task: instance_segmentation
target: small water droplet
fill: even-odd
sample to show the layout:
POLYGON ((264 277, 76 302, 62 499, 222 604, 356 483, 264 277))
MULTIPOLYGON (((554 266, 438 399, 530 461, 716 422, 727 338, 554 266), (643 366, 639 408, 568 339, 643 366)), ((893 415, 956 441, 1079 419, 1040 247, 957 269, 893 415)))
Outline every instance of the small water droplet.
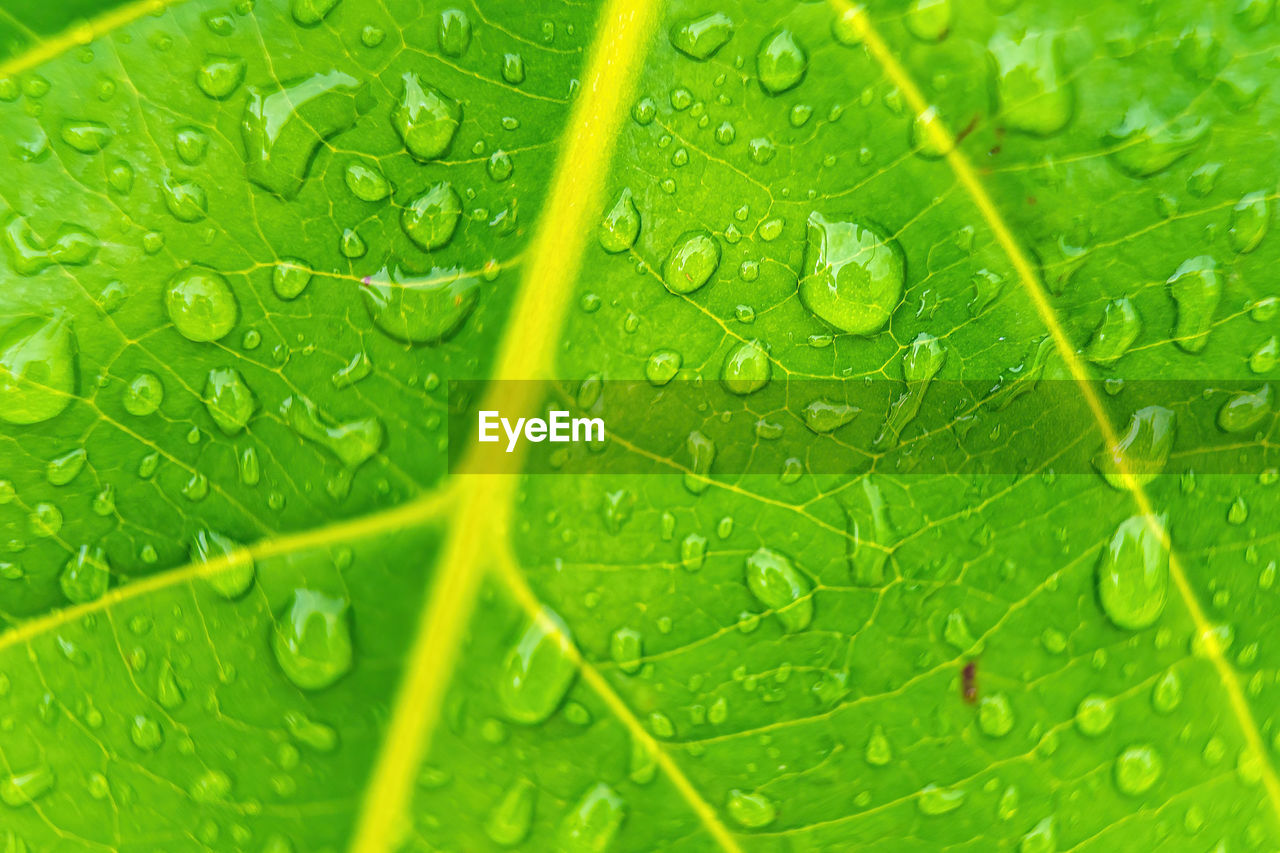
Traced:
POLYGON ((346 185, 353 195, 362 201, 375 202, 385 199, 391 193, 391 185, 378 167, 372 166, 360 161, 353 161, 348 164, 344 173, 344 178, 346 185))
POLYGON ((611 253, 625 252, 635 244, 641 225, 641 218, 629 188, 624 187, 613 205, 601 220, 597 233, 599 242, 605 251, 611 253))
MULTIPOLYGON (((17 808, 31 803, 48 793, 55 786, 56 780, 53 772, 49 766, 42 764, 22 772, 10 774, 0 782, 0 801, 11 807, 17 808)), ((25 849, 25 843, 20 847, 25 849)))
POLYGON ((996 33, 987 46, 993 60, 996 90, 1002 122, 1011 129, 1044 137, 1060 130, 1071 120, 1074 108, 1074 96, 1070 85, 1063 77, 1060 66, 1060 46, 1054 34, 1033 30, 996 33))
POLYGON ((563 853, 603 853, 609 849, 626 816, 626 804, 620 795, 605 783, 597 783, 585 792, 583 796, 565 816, 560 825, 555 848, 563 853))
POLYGON ((918 810, 921 814, 928 816, 935 816, 944 814, 954 811, 962 806, 967 796, 963 789, 941 787, 934 783, 930 783, 922 788, 917 795, 916 802, 918 810))
POLYGON ((520 777, 512 784, 489 813, 485 822, 485 832, 492 841, 500 846, 509 847, 520 844, 528 835, 532 825, 537 788, 528 778, 520 777))
POLYGON ((1003 693, 995 693, 983 697, 979 703, 978 712, 979 727, 984 734, 993 738, 1001 738, 1010 732, 1014 723, 1013 711, 1007 695, 1003 693))
POLYGON ((83 448, 77 448, 51 460, 46 467, 46 479, 51 485, 62 486, 71 482, 83 469, 87 460, 87 451, 83 448))
POLYGON ((257 399, 239 372, 232 368, 215 368, 210 371, 207 377, 203 398, 206 410, 225 435, 233 435, 243 430, 257 407, 257 399))
POLYGON ((235 296, 225 278, 213 270, 194 265, 176 274, 170 281, 165 294, 165 308, 177 331, 190 340, 200 342, 216 341, 225 336, 235 324, 238 308, 235 296))
POLYGON ((61 129, 61 137, 64 142, 76 151, 85 154, 92 154, 101 151, 111 140, 113 135, 111 129, 106 125, 100 122, 83 120, 70 120, 63 123, 61 129))
POLYGON ((1118 789, 1123 793, 1130 796, 1141 795, 1153 787, 1163 773, 1163 761, 1154 747, 1149 745, 1135 745, 1124 750, 1117 758, 1115 764, 1115 781, 1118 789))
POLYGON ((707 232, 699 230, 684 233, 676 241, 666 259, 663 269, 663 280, 669 290, 677 294, 686 294, 694 292, 706 284, 718 267, 721 259, 721 249, 716 239, 707 232))
POLYGON ((1162 472, 1166 465, 1174 442, 1176 421, 1173 411, 1160 406, 1147 406, 1133 413, 1125 433, 1119 437, 1115 447, 1100 449, 1093 459, 1093 464, 1108 484, 1117 490, 1146 485, 1162 472))
POLYGON ((761 86, 768 94, 777 95, 789 90, 799 84, 807 72, 808 56, 792 32, 782 28, 769 35, 761 43, 756 54, 756 62, 759 81, 761 86))
POLYGON ((732 37, 734 30, 733 21, 721 12, 716 12, 680 22, 673 26, 669 32, 670 43, 679 51, 690 58, 700 61, 705 61, 715 55, 732 37))
POLYGON ((772 367, 769 356, 764 344, 756 340, 740 343, 726 356, 722 367, 721 378, 725 388, 734 394, 746 396, 759 390, 769 382, 772 367))
POLYGON ((104 549, 82 545, 65 564, 59 577, 60 586, 67 599, 74 603, 84 603, 98 599, 105 593, 110 582, 111 570, 104 549))
POLYGON ((904 22, 908 31, 918 39, 928 42, 938 42, 946 37, 951 27, 953 13, 951 0, 912 0, 906 11, 904 22))
POLYGON ((1244 195, 1233 208, 1228 238, 1232 249, 1240 253, 1252 252, 1260 243, 1268 231, 1270 214, 1268 195, 1266 191, 1257 191, 1244 195))
POLYGON ((62 412, 70 403, 75 393, 77 369, 76 342, 69 323, 59 315, 47 320, 33 318, 15 323, 0 338, 0 420, 17 425, 28 425, 43 422, 62 412))
POLYGON ((1102 317, 1095 329, 1085 351, 1086 358, 1095 363, 1104 366, 1111 366, 1125 354, 1141 332, 1141 321, 1136 309, 1130 300, 1122 297, 1111 301, 1105 306, 1102 317))
POLYGON ((312 278, 312 273, 305 261, 293 258, 284 258, 277 262, 272 269, 272 288, 274 293, 283 300, 291 300, 297 298, 308 286, 312 278))
POLYGON ((460 125, 462 110, 461 105, 430 85, 425 83, 414 72, 406 72, 402 78, 403 87, 397 104, 392 114, 392 123, 409 153, 416 159, 424 162, 438 158, 447 152, 460 125))
POLYGON ((421 278, 411 278, 385 267, 380 273, 363 279, 361 291, 371 318, 377 327, 394 338, 412 343, 437 343, 447 339, 458 331, 477 303, 479 295, 479 281, 460 268, 434 268, 429 275, 421 278))
POLYGON ((1162 115, 1147 101, 1140 101, 1130 106, 1122 122, 1106 134, 1103 141, 1109 148, 1112 161, 1124 172, 1134 177, 1147 177, 1161 172, 1188 154, 1208 135, 1210 127, 1206 119, 1186 114, 1170 119, 1162 115))
POLYGON ((240 86, 244 78, 247 65, 243 59, 236 57, 208 55, 196 75, 196 85, 208 97, 217 100, 227 99, 240 86))
POLYGON ((228 600, 240 597, 252 586, 255 575, 255 565, 253 559, 231 538, 216 532, 206 529, 197 532, 191 543, 189 551, 192 562, 206 564, 216 560, 217 565, 202 576, 207 585, 219 595, 228 600))
POLYGON ((464 11, 457 9, 445 9, 440 14, 437 32, 437 42, 440 49, 445 55, 456 58, 465 54, 471 41, 472 33, 472 26, 469 18, 464 11))
POLYGON ((341 0, 291 0, 290 5, 291 16, 298 25, 308 28, 318 26, 324 19, 338 4, 341 0))
POLYGON ((882 767, 888 764, 892 759, 892 748, 882 726, 876 723, 872 729, 864 750, 864 758, 868 764, 874 767, 882 767))
POLYGON ((768 825, 776 819, 777 809, 774 803, 763 794, 746 792, 739 789, 731 789, 728 793, 726 807, 731 818, 742 827, 749 828, 760 828, 768 825))
POLYGON ((460 196, 450 183, 446 181, 435 184, 414 199, 402 210, 400 219, 403 230, 410 239, 425 251, 433 251, 446 245, 452 238, 460 220, 462 205, 460 196))

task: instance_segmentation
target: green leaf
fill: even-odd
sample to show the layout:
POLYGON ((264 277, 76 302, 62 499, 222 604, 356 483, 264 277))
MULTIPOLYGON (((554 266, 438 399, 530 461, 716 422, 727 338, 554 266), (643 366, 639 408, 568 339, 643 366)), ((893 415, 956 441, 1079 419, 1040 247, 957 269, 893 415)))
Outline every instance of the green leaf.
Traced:
POLYGON ((3 13, 24 44, 0 64, 0 139, 11 160, 0 181, 0 834, 10 849, 427 850, 1271 849, 1280 841, 1273 602, 1280 520, 1274 440, 1277 315, 1275 17, 1271 3, 1072 6, 1031 0, 917 0, 909 5, 601 2, 274 0, 240 3, 124 3, 53 36, 73 6, 3 13), (487 407, 527 414, 564 397, 624 420, 591 454, 502 453, 449 426, 487 407), (1029 453, 1014 466, 947 470, 918 454, 931 425, 1029 453), (668 400, 733 400, 741 417, 615 411, 630 379, 668 400), (854 388, 888 389, 884 411, 851 402, 854 388), (851 473, 833 462, 840 447, 879 462, 851 473), (948 407, 957 391, 978 389, 973 410, 948 407), (1075 414, 1038 409, 1046 389, 1075 414))

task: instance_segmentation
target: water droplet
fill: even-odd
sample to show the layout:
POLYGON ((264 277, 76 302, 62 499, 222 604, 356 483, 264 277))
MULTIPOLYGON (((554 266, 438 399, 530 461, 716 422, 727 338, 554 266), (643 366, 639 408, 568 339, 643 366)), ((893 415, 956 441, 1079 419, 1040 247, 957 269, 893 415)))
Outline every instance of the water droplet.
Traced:
POLYGON ((60 586, 67 599, 74 603, 85 603, 98 599, 105 593, 110 582, 111 570, 105 552, 100 548, 92 548, 87 545, 81 545, 65 565, 59 577, 60 586))
POLYGON ((746 559, 746 578, 749 589, 761 604, 773 611, 787 632, 803 631, 811 622, 814 610, 814 603, 810 593, 811 588, 809 582, 794 566, 789 558, 782 554, 767 548, 761 547, 746 559))
POLYGON ((77 448, 51 460, 46 467, 46 479, 51 485, 60 486, 70 483, 82 471, 87 460, 87 453, 84 448, 77 448))
POLYGON ((909 32, 920 40, 928 42, 938 42, 945 38, 951 26, 953 13, 951 0, 912 0, 906 11, 904 23, 909 32))
POLYGON ((195 165, 202 161, 206 155, 209 143, 209 137, 203 131, 189 126, 179 129, 175 137, 175 151, 183 162, 189 165, 195 165))
POLYGON ((692 293, 706 284, 718 267, 721 257, 721 250, 718 241, 704 230, 684 232, 676 241, 666 259, 663 269, 663 279, 666 286, 672 293, 683 294, 692 293))
POLYGON ((144 715, 136 715, 131 719, 130 730, 130 738, 134 745, 145 752, 151 752, 159 748, 163 740, 163 733, 159 724, 153 719, 144 715))
POLYGON ((47 793, 54 787, 56 779, 50 767, 42 764, 23 772, 11 774, 0 781, 0 801, 11 807, 18 807, 30 804, 47 793))
POLYGON ((252 557, 242 550, 241 545, 225 535, 206 529, 197 532, 192 541, 189 551, 192 562, 205 564, 216 561, 217 565, 202 575, 205 582, 215 593, 228 600, 240 597, 252 586, 255 575, 255 565, 252 557))
POLYGON ((425 83, 414 72, 407 72, 402 76, 403 86, 399 100, 392 114, 392 123, 410 154, 419 161, 428 161, 438 158, 447 152, 459 127, 462 113, 461 105, 430 85, 425 83))
POLYGON ((525 68, 525 64, 522 55, 515 53, 506 53, 503 58, 503 63, 501 72, 504 80, 513 85, 519 85, 524 81, 526 73, 525 68))
POLYGON ((33 275, 52 265, 75 266, 87 264, 95 255, 99 247, 99 241, 97 237, 82 227, 64 223, 57 228, 51 240, 44 240, 37 235, 24 217, 13 214, 3 224, 3 237, 9 258, 17 272, 23 275, 33 275))
POLYGON ((163 197, 167 208, 174 217, 183 223, 194 223, 202 220, 207 216, 208 210, 207 194, 200 185, 190 181, 178 181, 166 176, 161 186, 163 197))
POLYGON ((506 656, 498 687, 499 697, 506 717, 512 721, 527 724, 539 723, 551 715, 561 703, 575 677, 576 667, 571 653, 572 639, 568 629, 558 615, 544 607, 525 627, 519 639, 506 656))
POLYGON ((111 141, 113 134, 109 127, 101 122, 78 120, 70 120, 63 123, 61 129, 61 137, 64 142, 76 151, 85 154, 92 154, 101 151, 111 141))
POLYGON ((1252 372, 1260 374, 1271 371, 1280 359, 1280 341, 1273 335, 1250 355, 1249 366, 1252 372))
POLYGON ((437 37, 438 46, 445 55, 456 58, 465 54, 469 46, 472 35, 472 25, 466 13, 459 9, 448 9, 441 12, 438 24, 437 37))
POLYGON ((613 205, 601 220, 598 230, 598 240, 605 251, 611 253, 625 252, 635 244, 641 225, 641 218, 629 188, 624 187, 613 205))
POLYGON ((626 816, 626 803, 614 790, 604 783, 597 783, 585 792, 583 796, 565 816, 559 828, 558 838, 555 848, 563 853, 603 853, 609 849, 626 816))
POLYGON ((1238 390, 1224 402, 1218 413, 1217 422, 1222 430, 1229 433, 1244 432, 1256 425, 1271 412, 1274 397, 1271 385, 1267 384, 1252 392, 1238 390))
POLYGON ((756 340, 742 342, 726 356, 722 367, 721 378, 725 388, 734 394, 746 396, 759 390, 768 383, 771 373, 771 362, 764 344, 756 340))
POLYGON ((216 341, 225 336, 235 324, 238 308, 235 296, 225 278, 215 271, 200 266, 192 266, 176 274, 170 281, 165 294, 165 306, 169 317, 178 331, 189 340, 200 342, 216 341))
POLYGON ((643 637, 638 630, 630 628, 619 628, 612 634, 610 648, 612 659, 624 673, 631 674, 638 672, 642 664, 643 648, 643 637))
POLYGON ((763 794, 746 792, 739 789, 732 789, 728 792, 726 808, 731 818, 743 828, 760 828, 768 825, 776 819, 777 809, 774 803, 763 794))
POLYGON ((431 251, 443 247, 451 240, 461 217, 461 198, 450 182, 445 181, 435 184, 413 200, 402 210, 400 221, 405 234, 424 251, 431 251))
POLYGON ((944 814, 954 811, 962 806, 967 796, 964 790, 956 788, 946 788, 930 783, 922 788, 918 794, 916 801, 918 811, 927 816, 935 816, 944 814))
POLYGON ((715 55, 732 37, 734 30, 733 21, 722 13, 717 12, 680 22, 673 26, 669 33, 670 42, 678 51, 695 60, 704 61, 715 55))
POLYGON ((649 382, 655 386, 662 386, 667 384, 677 375, 682 364, 682 356, 678 352, 668 349, 658 349, 649 355, 645 367, 645 375, 649 382))
POLYGON ((1260 243, 1268 231, 1270 214, 1268 195, 1266 191, 1259 191, 1245 194, 1233 208, 1228 236, 1230 245, 1236 252, 1245 253, 1253 251, 1260 243))
POLYGON ((1095 329, 1085 351, 1086 358, 1101 366, 1111 366, 1125 354, 1141 331, 1141 321, 1136 309, 1130 300, 1122 297, 1111 301, 1105 306, 1102 318, 1095 329))
POLYGON ((528 835, 532 825, 537 788, 528 778, 520 777, 507 790, 500 801, 490 811, 485 822, 485 832, 493 842, 501 846, 510 847, 521 843, 528 835))
POLYGON ((331 726, 311 719, 299 711, 287 711, 284 716, 284 723, 291 736, 300 743, 318 752, 326 753, 334 750, 338 743, 338 734, 331 726))
POLYGON ((756 62, 759 80, 762 87, 768 94, 775 95, 780 94, 796 86, 803 78, 807 70, 808 56, 793 34, 789 30, 781 29, 767 36, 761 43, 756 56, 756 62))
POLYGON ((47 320, 31 318, 11 326, 0 338, 0 420, 17 425, 28 425, 45 421, 62 412, 70 403, 75 393, 77 365, 76 342, 69 323, 59 315, 47 320))
POLYGON ((346 185, 353 195, 362 201, 375 202, 385 199, 391 192, 390 184, 383 174, 378 168, 359 161, 353 161, 348 164, 344 173, 344 178, 346 185))
POLYGON ((210 416, 225 434, 233 435, 244 429, 257 406, 257 399, 238 371, 232 368, 216 368, 209 371, 204 391, 203 401, 210 416))
POLYGON ((284 258, 276 263, 272 270, 272 288, 277 297, 287 301, 297 298, 308 286, 312 278, 312 273, 305 261, 291 258, 284 258))
POLYGON ((33 535, 43 538, 47 538, 57 535, 61 529, 63 522, 62 512, 53 504, 46 502, 39 502, 33 507, 28 519, 30 529, 33 535))
POLYGON ((299 396, 290 396, 281 403, 280 412, 288 426, 302 437, 315 442, 335 455, 348 471, 353 471, 378 452, 385 437, 385 429, 381 421, 374 416, 368 416, 337 424, 326 415, 309 399, 299 396))
POLYGON ((338 4, 341 0, 290 0, 290 13, 296 23, 301 26, 310 28, 318 25, 338 4))
POLYGON ((1171 669, 1158 679, 1153 689, 1151 699, 1153 708, 1159 713, 1167 714, 1175 710, 1182 701, 1183 691, 1181 678, 1177 672, 1171 669))
POLYGON ((406 278, 400 272, 385 268, 376 275, 364 279, 361 291, 371 318, 377 327, 394 338, 412 343, 437 343, 447 339, 458 331, 475 306, 479 296, 479 281, 460 268, 434 268, 429 275, 421 278, 406 278))
POLYGON ((505 150, 499 149, 493 152, 486 163, 486 171, 493 181, 500 183, 509 179, 514 172, 514 164, 510 155, 505 150))
POLYGON ((1223 277, 1216 262, 1211 256, 1201 255, 1183 262, 1168 280, 1171 296, 1177 305, 1177 315, 1174 342, 1183 350, 1192 353, 1199 353, 1206 346, 1214 314, 1222 293, 1223 277))
POLYGON ((1033 30, 1024 32, 996 33, 987 46, 994 61, 995 85, 1002 122, 1010 129, 1045 137, 1060 130, 1071 120, 1074 108, 1074 97, 1070 85, 1063 77, 1060 67, 1060 46, 1054 34, 1033 30))
POLYGON ((681 564, 685 570, 692 572, 698 571, 705 565, 707 548, 707 538, 696 533, 690 533, 681 541, 680 554, 681 564))
POLYGON ((854 222, 830 221, 815 211, 808 218, 804 273, 800 282, 800 296, 806 307, 818 317, 841 331, 862 335, 874 333, 883 327, 902 300, 905 282, 905 258, 898 244, 871 227, 854 222))
POLYGON ((1005 736, 1013 728, 1014 718, 1011 706, 1007 696, 1003 693, 996 693, 983 697, 979 703, 978 714, 979 727, 984 734, 993 738, 999 738, 1005 736))
POLYGON ((196 85, 209 98, 220 100, 227 98, 240 86, 245 76, 246 63, 242 58, 216 55, 208 55, 196 74, 196 85))
POLYGON ((233 786, 230 777, 223 771, 211 769, 205 769, 191 784, 188 788, 188 795, 197 803, 218 803, 224 801, 230 793, 233 786))
POLYGON ((803 414, 805 424, 809 429, 818 434, 827 434, 852 421, 861 411, 858 407, 842 403, 838 403, 823 399, 818 399, 809 403, 805 408, 803 414))
POLYGON ((1109 450, 1103 448, 1093 457, 1093 464, 1109 485, 1119 490, 1148 484, 1164 470, 1172 448, 1175 435, 1175 417, 1173 411, 1160 406, 1148 406, 1133 413, 1124 436, 1119 437, 1117 445, 1109 450))
POLYGON ((1122 122, 1106 134, 1103 141, 1109 147, 1111 160, 1124 172, 1134 177, 1147 177, 1161 172, 1188 154, 1209 134, 1208 120, 1184 114, 1170 120, 1160 114, 1147 101, 1140 101, 1130 106, 1122 122))
POLYGON ((344 72, 329 71, 291 82, 276 90, 252 89, 242 117, 242 132, 246 149, 247 173, 251 181, 284 198, 291 199, 301 190, 317 151, 324 141, 351 127, 359 115, 356 95, 359 81, 344 72))
POLYGON ((1163 772, 1163 762, 1155 748, 1149 745, 1136 745, 1125 749, 1115 761, 1115 779, 1117 787, 1124 794, 1134 796, 1143 794, 1155 785, 1163 772))
POLYGON ((874 767, 882 767, 888 764, 892 759, 892 749, 882 726, 878 724, 873 726, 864 751, 864 758, 868 764, 874 767))
POLYGON ((1098 595, 1103 611, 1114 624, 1121 628, 1134 631, 1149 627, 1157 621, 1164 609, 1168 584, 1168 551, 1162 539, 1165 535, 1163 518, 1153 516, 1135 515, 1127 519, 1117 527, 1108 546, 1101 554, 1096 573, 1098 595))
POLYGON ((276 660, 289 680, 299 687, 308 690, 316 690, 332 685, 352 668, 353 656, 349 611, 350 603, 345 597, 329 595, 320 591, 299 587, 294 590, 290 602, 275 620, 272 645, 276 660))
POLYGON ((1043 819, 1022 837, 1019 843, 1018 853, 1054 853, 1058 850, 1054 816, 1048 816, 1043 819))

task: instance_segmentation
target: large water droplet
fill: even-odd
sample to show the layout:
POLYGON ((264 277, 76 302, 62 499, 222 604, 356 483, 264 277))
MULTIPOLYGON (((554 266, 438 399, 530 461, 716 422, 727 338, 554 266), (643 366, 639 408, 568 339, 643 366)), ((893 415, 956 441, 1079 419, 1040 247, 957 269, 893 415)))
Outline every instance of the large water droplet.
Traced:
POLYGON ((284 258, 277 262, 272 270, 272 288, 274 293, 283 300, 291 300, 297 298, 308 286, 312 278, 312 273, 306 262, 296 259, 284 258))
POLYGON ((301 189, 316 153, 324 141, 351 127, 360 113, 357 103, 358 81, 346 73, 334 70, 291 82, 274 91, 252 89, 242 119, 242 132, 247 154, 247 174, 252 181, 286 199, 293 198, 301 189))
POLYGON ((882 767, 888 764, 892 759, 892 749, 882 725, 876 724, 872 729, 864 750, 864 758, 868 764, 874 767, 882 767))
POLYGON ((391 191, 390 183, 378 168, 359 161, 354 161, 348 164, 344 174, 344 180, 349 190, 360 200, 368 202, 377 202, 387 197, 391 191))
POLYGON ((761 86, 769 94, 776 95, 791 89, 801 81, 806 73, 808 60, 807 54, 794 35, 789 30, 781 29, 767 36, 760 45, 756 57, 758 75, 761 86))
POLYGON ((437 42, 440 49, 445 55, 456 58, 466 53, 472 37, 472 25, 466 13, 459 9, 445 9, 440 14, 437 32, 437 42))
POLYGON ((61 129, 61 137, 64 142, 76 151, 85 154, 92 154, 101 151, 111 140, 113 135, 111 129, 106 125, 100 122, 83 120, 70 120, 63 123, 61 129))
POLYGON ((402 76, 403 86, 399 100, 392 114, 392 123, 410 154, 419 161, 427 161, 438 158, 447 152, 459 127, 462 111, 461 105, 425 82, 414 72, 407 72, 402 76))
POLYGON ((1060 131, 1071 119, 1074 108, 1073 92, 1068 81, 1064 80, 1060 67, 1059 46, 1056 35, 1030 29, 1024 32, 996 33, 987 46, 994 61, 995 83, 1002 122, 1010 129, 1042 136, 1060 131))
POLYGON ((60 486, 69 484, 83 469, 87 461, 87 451, 83 448, 77 448, 51 460, 46 467, 46 479, 51 485, 60 486))
POLYGON ((624 186, 614 204, 601 220, 598 230, 598 240, 606 252, 617 253, 626 251, 633 246, 638 236, 641 225, 641 218, 629 188, 624 186))
POLYGON ((100 548, 93 548, 83 544, 65 564, 59 577, 60 586, 67 599, 74 603, 84 603, 98 599, 105 593, 110 582, 111 570, 105 552, 100 548))
POLYGON ((794 632, 804 630, 812 620, 814 609, 810 583, 794 566, 789 558, 782 554, 767 548, 761 547, 746 559, 746 578, 748 586, 755 597, 766 607, 773 610, 786 631, 794 632))
POLYGON ((569 631, 557 614, 544 607, 526 626, 517 642, 506 656, 498 687, 499 698, 505 715, 513 721, 526 724, 540 723, 551 715, 561 703, 576 675, 576 667, 571 653, 572 641, 569 631))
POLYGON ((244 429, 257 406, 257 399, 239 372, 232 368, 216 368, 209 372, 204 391, 203 401, 210 416, 225 434, 233 435, 244 429))
POLYGON ((286 423, 299 435, 320 445, 335 455, 348 470, 354 470, 374 455, 380 448, 385 437, 385 429, 381 421, 375 416, 368 416, 337 424, 326 415, 309 399, 301 396, 290 396, 281 403, 280 412, 286 423))
POLYGON ((0 420, 17 425, 35 424, 53 418, 67 407, 75 395, 77 367, 76 342, 69 323, 59 315, 47 320, 32 318, 13 325, 0 338, 0 420))
POLYGON ((1054 816, 1050 815, 1044 818, 1029 831, 1023 835, 1019 843, 1018 853, 1055 853, 1058 849, 1054 816))
POLYGON ((915 37, 927 42, 937 42, 945 38, 951 27, 953 12, 951 0, 912 0, 906 11, 905 22, 906 27, 915 37))
POLYGON ((695 60, 704 61, 710 58, 726 44, 733 34, 734 29, 732 20, 722 13, 717 12, 677 23, 671 29, 669 35, 672 45, 683 54, 695 60))
POLYGON ((423 250, 430 251, 443 247, 451 240, 461 218, 462 202, 458 193, 448 181, 435 184, 410 202, 401 212, 401 225, 407 236, 423 250))
POLYGON ((1099 322, 1085 350, 1085 355, 1090 361, 1103 366, 1111 366, 1126 353, 1141 331, 1141 321, 1136 309, 1130 300, 1122 297, 1111 301, 1105 306, 1102 318, 1099 322))
POLYGON ((1244 195, 1232 210, 1231 226, 1228 232, 1229 243, 1236 252, 1245 253, 1254 251, 1268 232, 1270 215, 1268 193, 1264 191, 1257 191, 1244 195))
POLYGON ((1207 255, 1201 255, 1184 261, 1167 281, 1171 295, 1177 307, 1174 342, 1183 350, 1192 353, 1198 353, 1206 346, 1213 319, 1213 315, 1221 298, 1223 277, 1214 258, 1207 255))
POLYGON ((151 414, 157 410, 163 401, 164 397, 164 388, 162 382, 155 374, 144 371, 135 376, 126 387, 122 395, 122 405, 129 414, 140 417, 151 414))
POLYGON ((1140 630, 1155 623, 1164 610, 1168 584, 1168 552, 1164 542, 1164 520, 1160 517, 1136 515, 1127 519, 1118 526, 1107 548, 1102 552, 1096 571, 1098 597, 1104 612, 1116 626, 1129 630, 1140 630))
POLYGON ((243 58, 215 55, 208 55, 197 73, 196 82, 199 89, 209 98, 220 100, 227 98, 239 87, 244 78, 247 65, 243 58))
POLYGON ((1265 373, 1271 371, 1280 360, 1280 341, 1273 335, 1256 349, 1249 357, 1249 367, 1253 373, 1265 373))
POLYGON ((626 803, 614 790, 604 783, 598 783, 589 789, 564 818, 559 828, 556 849, 562 853, 605 853, 610 847, 626 816, 626 803))
POLYGON ((354 658, 349 613, 350 601, 344 597, 329 595, 319 591, 300 587, 295 589, 289 603, 276 619, 273 632, 272 645, 276 660, 287 677, 301 689, 316 690, 331 685, 351 669, 354 658))
POLYGON ((479 281, 460 268, 436 268, 423 278, 411 278, 385 267, 379 274, 365 278, 361 290, 365 304, 374 323, 378 328, 395 338, 412 343, 437 343, 450 337, 460 328, 475 306, 479 295, 479 281))
POLYGON ((830 221, 817 211, 808 218, 804 268, 800 283, 800 296, 806 307, 821 319, 844 332, 867 336, 883 327, 902 300, 905 282, 905 258, 898 244, 871 227, 854 222, 830 221))
POLYGON ((763 794, 747 792, 737 789, 732 789, 728 792, 726 808, 731 818, 741 826, 748 828, 760 828, 768 825, 776 819, 777 809, 774 803, 763 794))
POLYGON ((771 371, 771 362, 764 344, 759 341, 752 340, 741 343, 726 356, 722 368, 721 379, 726 389, 737 395, 748 395, 761 389, 769 382, 771 371))
POLYGON ((994 693, 986 696, 980 701, 978 711, 979 727, 984 734, 993 738, 999 738, 1005 736, 1012 729, 1014 722, 1012 707, 1006 694, 1002 693, 994 693))
POLYGON ((1191 152, 1208 134, 1210 126, 1206 119, 1185 115, 1169 119, 1160 114, 1146 101, 1139 101, 1131 106, 1120 124, 1107 133, 1103 141, 1109 147, 1112 160, 1121 170, 1135 177, 1146 177, 1159 173, 1191 152))
POLYGON ((1118 438, 1117 445, 1109 450, 1104 448, 1095 455, 1092 463, 1109 485, 1119 490, 1148 484, 1163 471, 1173 446, 1176 420, 1173 411, 1160 406, 1148 406, 1133 413, 1124 435, 1118 438))
POLYGON ((721 257, 721 249, 716 239, 706 232, 698 230, 684 233, 676 241, 666 259, 663 269, 663 279, 666 287, 674 293, 685 294, 693 292, 704 286, 718 267, 721 257))
POLYGON ((1163 772, 1163 762, 1155 748, 1150 745, 1135 745, 1124 750, 1115 761, 1115 779, 1117 787, 1124 794, 1134 796, 1143 794, 1155 785, 1163 772))
POLYGON ((809 403, 804 409, 803 414, 805 424, 809 429, 818 434, 827 434, 852 421, 861 411, 858 407, 842 403, 838 403, 823 399, 818 399, 809 403))
POLYGON ((501 846, 508 847, 517 845, 526 838, 532 825, 535 801, 537 791, 536 787, 528 778, 520 777, 507 790, 500 801, 490 811, 485 822, 485 832, 493 842, 501 846))
POLYGON ((341 0, 290 0, 290 13, 296 23, 301 26, 310 28, 319 25, 324 19, 338 4, 341 0))
POLYGON ((662 386, 667 384, 677 375, 682 364, 682 357, 680 353, 669 349, 658 349, 651 353, 646 361, 645 368, 645 374, 648 381, 655 386, 662 386))
POLYGON ((1075 716, 1075 723, 1080 732, 1088 737, 1097 737, 1104 733, 1111 725, 1115 715, 1114 703, 1108 698, 1091 694, 1080 701, 1075 716))
POLYGON ((225 278, 216 271, 194 265, 177 273, 170 281, 165 294, 165 308, 177 331, 190 340, 200 342, 216 341, 225 336, 235 324, 238 307, 234 294, 225 278))
POLYGON ((1222 430, 1229 433, 1244 432, 1255 426, 1270 413, 1275 398, 1270 384, 1265 384, 1255 391, 1237 391, 1224 402, 1218 413, 1217 422, 1222 430))
POLYGON ((49 240, 42 239, 34 231, 25 217, 13 214, 4 222, 3 235, 5 248, 15 271, 23 275, 33 275, 51 265, 76 266, 87 264, 95 256, 100 244, 96 236, 83 227, 65 223, 59 226, 49 240))
POLYGON ((30 804, 50 791, 55 786, 56 778, 49 765, 42 764, 25 771, 11 774, 0 781, 0 801, 11 807, 18 807, 30 804))
POLYGON ((955 788, 945 788, 930 782, 919 791, 916 801, 918 810, 923 814, 929 816, 935 816, 944 814, 954 811, 962 806, 967 796, 963 789, 955 788))

